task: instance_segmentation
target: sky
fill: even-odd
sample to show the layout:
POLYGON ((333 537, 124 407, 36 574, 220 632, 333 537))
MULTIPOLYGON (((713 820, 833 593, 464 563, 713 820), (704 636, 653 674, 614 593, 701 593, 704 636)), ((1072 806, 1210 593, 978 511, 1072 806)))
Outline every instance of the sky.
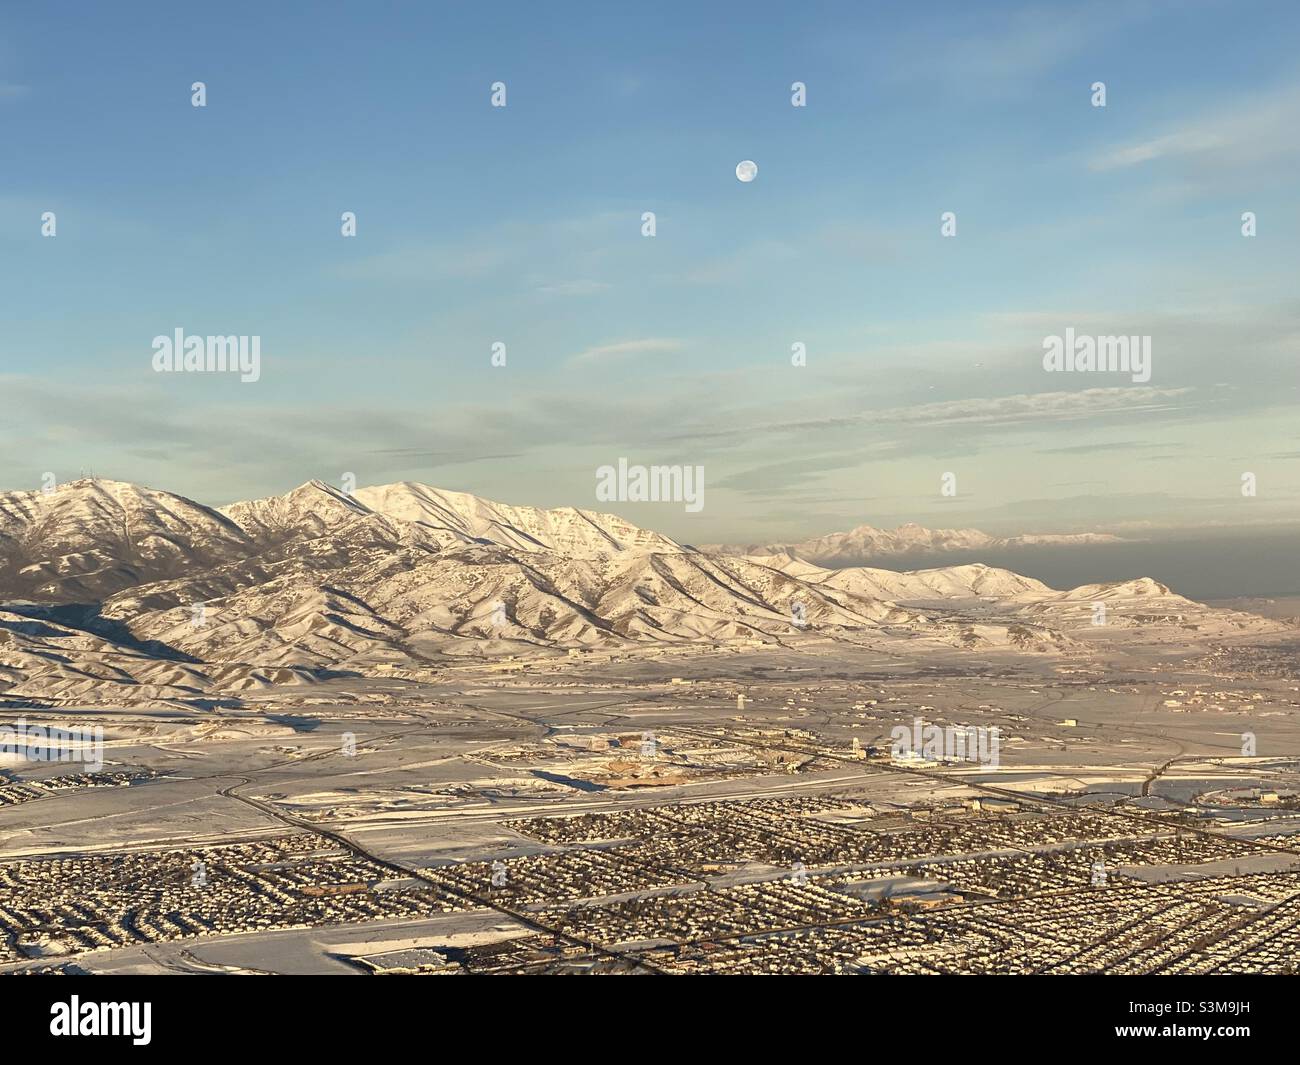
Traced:
POLYGON ((0 491, 95 473, 219 504, 286 491, 305 481, 421 482, 515 503, 611 510, 691 543, 796 539, 869 522, 1027 532, 1273 529, 1300 520, 1299 297, 1300 11, 1293 2, 745 4, 0 3, 0 491), (705 503, 597 503, 596 468, 618 463, 704 467, 705 503), (154 336, 260 336, 261 376, 154 372, 154 336), (1150 336, 1151 376, 1044 370, 1044 337, 1074 334, 1150 336), (757 162, 755 181, 737 181, 737 162, 757 162), (341 235, 342 212, 356 213, 356 236, 341 235), (806 84, 806 107, 791 106, 793 82, 806 84), (506 84, 506 107, 492 107, 492 83, 506 84), (206 85, 206 107, 191 106, 194 82, 206 85), (1242 236, 1242 213, 1254 212, 1256 236, 1242 236))

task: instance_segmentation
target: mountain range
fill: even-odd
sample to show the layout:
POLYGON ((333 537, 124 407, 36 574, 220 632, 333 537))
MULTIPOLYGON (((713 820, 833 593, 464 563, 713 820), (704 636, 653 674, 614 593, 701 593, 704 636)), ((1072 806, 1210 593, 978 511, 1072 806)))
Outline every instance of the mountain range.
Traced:
POLYGON ((1011 571, 975 564, 905 572, 857 567, 827 569, 783 551, 733 555, 696 549, 612 515, 568 507, 549 510, 503 504, 410 482, 343 492, 316 480, 281 495, 213 509, 179 495, 116 481, 83 478, 52 490, 0 493, 0 699, 133 702, 243 697, 247 693, 350 676, 425 674, 456 661, 603 651, 625 653, 676 647, 757 647, 827 640, 877 648, 1070 654, 1084 649, 1094 603, 1108 603, 1113 626, 1165 624, 1195 628, 1212 618, 1229 627, 1256 627, 1260 619, 1209 610, 1146 578, 1061 592, 1011 571))
POLYGON ((996 537, 974 529, 929 529, 914 523, 906 523, 891 531, 862 524, 846 532, 833 533, 796 542, 760 544, 703 545, 700 549, 711 553, 739 555, 785 555, 827 567, 858 566, 902 556, 928 556, 1051 546, 1086 546, 1131 542, 1110 534, 1087 533, 1077 534, 1029 534, 1011 537, 996 537))

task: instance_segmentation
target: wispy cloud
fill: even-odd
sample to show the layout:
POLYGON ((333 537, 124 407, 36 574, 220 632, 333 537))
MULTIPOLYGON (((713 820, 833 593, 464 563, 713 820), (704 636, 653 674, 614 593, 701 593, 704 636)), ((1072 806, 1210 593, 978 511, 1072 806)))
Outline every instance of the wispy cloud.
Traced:
POLYGON ((678 351, 683 347, 682 341, 670 338, 645 338, 601 345, 589 348, 574 356, 570 361, 573 365, 588 364, 618 360, 644 355, 666 354, 678 351))
POLYGON ((1192 388, 1158 388, 1146 386, 1118 386, 1067 391, 1041 392, 902 405, 845 415, 786 420, 757 424, 739 421, 736 425, 681 432, 674 438, 699 440, 791 434, 807 438, 810 434, 882 425, 928 429, 936 427, 1008 427, 1035 422, 1054 423, 1117 414, 1146 414, 1178 410, 1196 389, 1192 388))
MULTIPOLYGON (((584 216, 546 219, 539 221, 512 221, 477 227, 454 240, 391 248, 331 268, 335 275, 348 279, 422 283, 452 280, 478 280, 497 275, 537 279, 554 276, 561 271, 585 272, 593 267, 574 262, 572 248, 601 249, 626 222, 626 217, 618 212, 600 211, 584 216)), ((542 292, 549 286, 550 294, 573 295, 598 290, 601 282, 586 280, 552 283, 537 281, 531 286, 542 292)))
POLYGON ((612 284, 593 280, 574 280, 540 285, 535 288, 539 294, 550 296, 570 296, 577 297, 593 295, 612 288, 612 284))
POLYGON ((936 425, 978 424, 991 425, 1008 425, 1025 421, 1074 419, 1118 412, 1134 413, 1170 410, 1179 405, 1176 401, 1186 398, 1195 390, 1191 388, 1164 388, 1121 386, 950 401, 909 406, 874 412, 870 415, 871 421, 936 425))
POLYGON ((1290 85, 1220 105, 1196 118, 1134 142, 1109 147, 1091 159, 1089 165, 1092 170, 1100 172, 1125 169, 1161 161, 1184 161, 1209 171, 1251 169, 1300 157, 1300 146, 1294 133, 1300 122, 1300 86, 1290 85))
POLYGON ((729 253, 711 258, 686 270, 678 279, 690 285, 714 285, 736 283, 771 271, 781 264, 797 257, 800 251, 791 242, 776 240, 761 240, 729 253))
POLYGON ((1072 57, 1089 51, 1110 36, 1149 17, 1160 5, 1135 0, 1127 4, 1087 3, 1024 6, 1002 12, 974 6, 961 13, 946 10, 932 14, 918 26, 897 36, 889 50, 889 74, 894 80, 958 86, 979 85, 982 92, 1013 89, 1055 69, 1072 57))
POLYGON ((486 277, 509 262, 505 247, 465 245, 391 250, 335 267, 338 275, 348 279, 394 282, 432 282, 458 279, 469 280, 486 277))

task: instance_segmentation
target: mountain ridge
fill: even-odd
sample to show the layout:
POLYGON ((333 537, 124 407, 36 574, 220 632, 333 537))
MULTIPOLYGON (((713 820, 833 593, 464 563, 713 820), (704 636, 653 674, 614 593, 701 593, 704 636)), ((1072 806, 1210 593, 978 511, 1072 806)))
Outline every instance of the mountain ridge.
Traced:
POLYGON ((1259 621, 1199 606, 1147 578, 1061 591, 1009 570, 976 563, 903 572, 865 567, 827 568, 787 555, 725 555, 696 550, 614 515, 574 508, 519 507, 408 482, 344 492, 311 480, 282 495, 211 509, 179 495, 119 482, 85 481, 47 493, 0 493, 0 696, 24 699, 144 701, 226 698, 386 670, 423 671, 465 659, 509 659, 594 651, 638 653, 667 648, 775 648, 827 642, 908 655, 950 652, 1080 655, 1102 634, 1090 627, 1097 603, 1105 602, 1111 632, 1158 624, 1175 633, 1211 624, 1233 630, 1259 621))
POLYGON ((1026 534, 1010 537, 993 536, 976 529, 931 529, 908 521, 892 531, 864 524, 844 532, 831 533, 798 541, 785 541, 763 544, 708 544, 700 546, 700 550, 717 554, 748 555, 786 555, 821 565, 840 566, 865 564, 871 560, 891 559, 909 555, 929 555, 1051 546, 1133 543, 1110 533, 1026 534))

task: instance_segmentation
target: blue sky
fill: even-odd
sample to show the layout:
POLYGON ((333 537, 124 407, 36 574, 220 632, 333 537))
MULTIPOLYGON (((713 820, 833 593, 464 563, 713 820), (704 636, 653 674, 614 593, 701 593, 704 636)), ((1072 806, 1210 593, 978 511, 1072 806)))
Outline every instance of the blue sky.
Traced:
POLYGON ((411 479, 515 502, 594 507, 594 468, 618 461, 704 465, 707 506, 625 505, 628 517, 689 540, 764 539, 907 521, 1015 532, 1262 524, 1297 520, 1297 165, 1300 161, 1300 13, 1292 3, 664 5, 502 4, 6 4, 0 8, 0 116, 6 149, 0 196, 0 390, 0 488, 37 487, 45 470, 67 480, 86 469, 220 503, 354 472, 361 484, 411 479), (181 326, 190 334, 260 334, 264 366, 260 382, 152 372, 150 339, 181 326), (1153 380, 1043 373, 1042 338, 1065 331, 1153 336, 1153 380), (746 157, 759 163, 758 180, 741 185, 733 167, 746 157), (343 210, 357 212, 358 237, 339 236, 343 210), (1240 472, 1258 474, 1258 496, 1241 498, 1240 472), (489 85, 506 82, 508 107, 489 106, 489 85), (940 237, 941 212, 957 212, 957 237, 940 237), (1242 238, 1240 214, 1256 212, 1260 235, 1242 238), (808 107, 789 106, 794 80, 807 83, 808 107), (57 213, 58 237, 41 237, 41 212, 57 213), (508 366, 489 366, 492 342, 507 343, 508 366), (193 81, 207 83, 208 107, 189 105, 193 81), (657 236, 641 237, 641 212, 657 212, 657 236), (957 497, 940 496, 940 474, 957 473, 957 497), (1090 106, 1090 84, 1106 82, 1107 107, 1090 106), (793 342, 807 344, 808 366, 789 365, 793 342))

